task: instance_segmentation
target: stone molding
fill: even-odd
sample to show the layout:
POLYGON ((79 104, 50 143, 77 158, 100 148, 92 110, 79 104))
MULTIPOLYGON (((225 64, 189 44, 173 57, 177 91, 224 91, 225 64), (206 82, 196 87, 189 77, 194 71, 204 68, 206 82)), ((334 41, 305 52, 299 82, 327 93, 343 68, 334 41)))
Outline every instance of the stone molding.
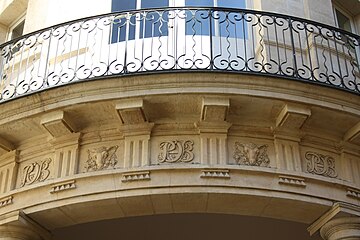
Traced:
POLYGON ((321 229, 324 226, 329 222, 340 217, 351 217, 360 218, 360 206, 353 205, 339 202, 334 204, 330 210, 324 214, 319 218, 312 224, 309 226, 307 230, 308 230, 311 236, 321 229))
POLYGON ((151 180, 150 173, 150 171, 141 171, 137 172, 127 173, 122 174, 121 182, 125 182, 142 181, 151 180))
POLYGON ((49 240, 52 238, 50 232, 29 217, 21 211, 14 211, 7 214, 1 215, 0 220, 0 240, 4 239, 13 238, 23 240, 49 240))
POLYGON ((13 203, 13 196, 9 196, 5 197, 1 199, 0 200, 0 208, 4 207, 13 203))
POLYGON ((320 233, 321 237, 325 240, 351 240, 360 239, 360 217, 344 217, 340 218, 334 219, 328 222, 321 228, 320 233))
POLYGON ((14 239, 19 240, 43 240, 40 235, 33 231, 29 229, 22 226, 0 226, 0 240, 10 240, 14 239))
POLYGON ((200 177, 203 178, 220 178, 229 179, 230 177, 230 170, 226 169, 207 169, 205 170, 201 170, 201 174, 200 177))
POLYGON ((347 188, 347 190, 346 195, 350 197, 360 199, 360 190, 352 188, 347 188))
POLYGON ((68 180, 70 181, 66 181, 59 183, 55 184, 54 183, 51 187, 50 193, 56 193, 72 189, 75 189, 76 187, 76 183, 75 185, 76 181, 74 180, 68 180))
POLYGON ((0 157, 0 194, 3 193, 9 192, 9 191, 14 189, 16 184, 16 181, 18 176, 19 156, 19 151, 15 150, 10 152, 9 152, 1 156, 0 157))
POLYGON ((306 187, 305 179, 303 178, 295 177, 291 176, 279 175, 279 184, 291 185, 299 187, 306 187))

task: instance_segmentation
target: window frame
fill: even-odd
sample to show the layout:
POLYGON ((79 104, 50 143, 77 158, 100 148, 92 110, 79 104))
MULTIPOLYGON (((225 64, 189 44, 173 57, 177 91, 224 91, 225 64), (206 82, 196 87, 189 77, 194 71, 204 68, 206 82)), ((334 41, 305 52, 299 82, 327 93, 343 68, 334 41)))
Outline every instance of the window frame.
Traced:
POLYGON ((350 22, 351 32, 355 34, 357 34, 357 31, 356 26, 354 20, 354 18, 351 13, 350 14, 347 10, 335 3, 333 3, 333 8, 332 6, 333 12, 334 21, 336 25, 336 27, 340 28, 339 25, 338 21, 338 17, 336 11, 338 11, 344 15, 344 16, 348 18, 350 22))
MULTIPOLYGON (((26 11, 20 15, 17 19, 10 24, 8 30, 6 38, 7 41, 11 41, 12 39, 12 35, 15 28, 19 26, 22 22, 24 22, 24 26, 25 28, 26 20, 26 11)), ((24 30, 22 34, 23 36, 24 34, 24 30)))

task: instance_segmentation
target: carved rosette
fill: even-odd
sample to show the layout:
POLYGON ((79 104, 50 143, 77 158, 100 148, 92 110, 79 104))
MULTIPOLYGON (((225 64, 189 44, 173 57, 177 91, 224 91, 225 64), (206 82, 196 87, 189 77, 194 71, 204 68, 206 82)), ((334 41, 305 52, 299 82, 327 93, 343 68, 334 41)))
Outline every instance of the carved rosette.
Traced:
POLYGON ((23 177, 20 186, 21 187, 32 184, 36 182, 42 182, 46 180, 49 177, 50 173, 49 167, 52 160, 51 158, 48 158, 44 160, 39 162, 35 162, 31 164, 24 167, 23 172, 23 177))
POLYGON ((118 161, 117 158, 116 152, 118 148, 118 146, 113 146, 109 147, 102 147, 94 149, 88 150, 88 160, 86 161, 86 165, 85 167, 86 171, 90 171, 90 170, 94 171, 107 169, 110 167, 114 168, 118 161))
POLYGON ((269 167, 270 161, 270 160, 267 153, 267 145, 257 145, 253 143, 248 144, 244 144, 237 142, 235 144, 235 150, 233 156, 237 163, 241 165, 269 167))
POLYGON ((306 152, 305 157, 307 161, 307 172, 318 175, 321 175, 333 178, 337 177, 337 173, 335 167, 335 159, 330 156, 325 155, 313 152, 306 152))
POLYGON ((194 157, 193 148, 194 142, 190 140, 182 141, 176 140, 174 141, 169 141, 161 142, 160 145, 160 150, 163 150, 162 151, 158 156, 158 162, 161 163, 166 163, 164 162, 171 163, 181 162, 185 163, 193 161, 194 157))

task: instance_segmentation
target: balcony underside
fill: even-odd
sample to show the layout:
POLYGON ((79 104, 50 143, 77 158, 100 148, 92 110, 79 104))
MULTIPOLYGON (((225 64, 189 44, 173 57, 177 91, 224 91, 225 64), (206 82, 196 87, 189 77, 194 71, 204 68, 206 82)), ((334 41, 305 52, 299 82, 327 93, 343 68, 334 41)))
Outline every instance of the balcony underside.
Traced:
POLYGON ((236 214, 277 218, 310 224, 326 211, 335 201, 358 205, 360 159, 358 129, 360 118, 359 96, 316 85, 309 88, 307 84, 276 78, 233 74, 205 73, 146 75, 104 79, 68 85, 30 95, 3 104, 1 109, 0 130, 2 152, 1 161, 8 165, 14 158, 17 166, 12 185, 12 190, 2 191, 2 199, 11 199, 11 203, 0 208, 0 214, 7 214, 20 209, 50 230, 81 223, 130 216, 190 212, 236 214), (243 162, 244 147, 260 149, 262 159, 257 154, 249 156, 255 161, 266 160, 255 164, 243 162), (314 157, 325 158, 336 165, 309 167, 314 157), (108 165, 97 165, 95 158, 102 159, 104 150, 109 157, 108 165), (43 166, 43 174, 36 178, 30 166, 43 166), (176 147, 166 159, 163 146, 176 147), (179 158, 180 147, 188 154, 179 158))

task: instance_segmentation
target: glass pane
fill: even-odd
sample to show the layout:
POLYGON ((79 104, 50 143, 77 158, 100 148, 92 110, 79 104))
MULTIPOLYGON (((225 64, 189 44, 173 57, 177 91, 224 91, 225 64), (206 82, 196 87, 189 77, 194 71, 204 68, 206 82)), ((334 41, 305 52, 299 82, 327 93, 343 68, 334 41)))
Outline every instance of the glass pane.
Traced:
POLYGON ((147 12, 143 20, 142 18, 142 22, 140 26, 140 38, 145 37, 145 38, 150 37, 168 36, 168 11, 155 11, 151 12, 147 12), (145 30, 144 27, 144 23, 145 25, 145 30))
POLYGON ((136 0, 112 0, 112 4, 111 11, 114 12, 121 11, 132 10, 136 9, 136 0))
MULTIPOLYGON (((128 40, 131 40, 135 39, 135 27, 136 21, 135 16, 131 16, 129 23, 127 23, 126 16, 118 16, 114 21, 114 23, 112 27, 111 39, 111 43, 114 43, 127 40, 126 39, 126 34, 128 28, 128 40)), ((112 9, 111 7, 112 12, 114 12, 132 10, 136 9, 136 0, 112 0, 112 9)))
POLYGON ((351 26, 351 24, 350 19, 340 12, 341 11, 335 10, 336 11, 336 15, 339 28, 344 30, 352 32, 350 31, 352 31, 351 26))
MULTIPOLYGON (((187 12, 186 17, 186 35, 210 35, 210 20, 211 18, 209 10, 191 10, 187 12)), ((212 19, 212 30, 214 33, 214 22, 212 19)))
POLYGON ((233 8, 245 8, 246 6, 245 0, 217 0, 217 5, 218 7, 233 8))
MULTIPOLYGON (((156 11, 152 12, 148 12, 143 20, 141 25, 140 28, 140 38, 145 37, 145 38, 150 37, 168 36, 168 12, 166 11, 156 11), (145 25, 145 31, 144 28, 144 23, 145 25)), ((169 0, 142 0, 141 3, 141 8, 157 8, 168 7, 169 5, 169 0)))
POLYGON ((11 36, 11 40, 22 36, 23 35, 23 31, 25 22, 25 20, 23 21, 16 26, 13 30, 11 36))
POLYGON ((239 13, 235 11, 233 12, 222 12, 218 13, 218 19, 215 26, 217 26, 221 37, 240 38, 240 39, 247 38, 247 29, 248 23, 244 18, 244 16, 240 13, 239 13))
POLYGON ((115 43, 123 41, 127 40, 126 39, 126 34, 128 31, 128 40, 132 40, 135 39, 136 18, 136 16, 134 15, 130 17, 130 21, 127 20, 126 15, 124 16, 117 16, 112 25, 111 39, 111 43, 115 43))
POLYGON ((188 6, 203 6, 210 7, 214 6, 213 0, 186 0, 186 1, 185 5, 188 6))
POLYGON ((153 8, 168 7, 169 5, 169 0, 141 0, 141 8, 153 8))

